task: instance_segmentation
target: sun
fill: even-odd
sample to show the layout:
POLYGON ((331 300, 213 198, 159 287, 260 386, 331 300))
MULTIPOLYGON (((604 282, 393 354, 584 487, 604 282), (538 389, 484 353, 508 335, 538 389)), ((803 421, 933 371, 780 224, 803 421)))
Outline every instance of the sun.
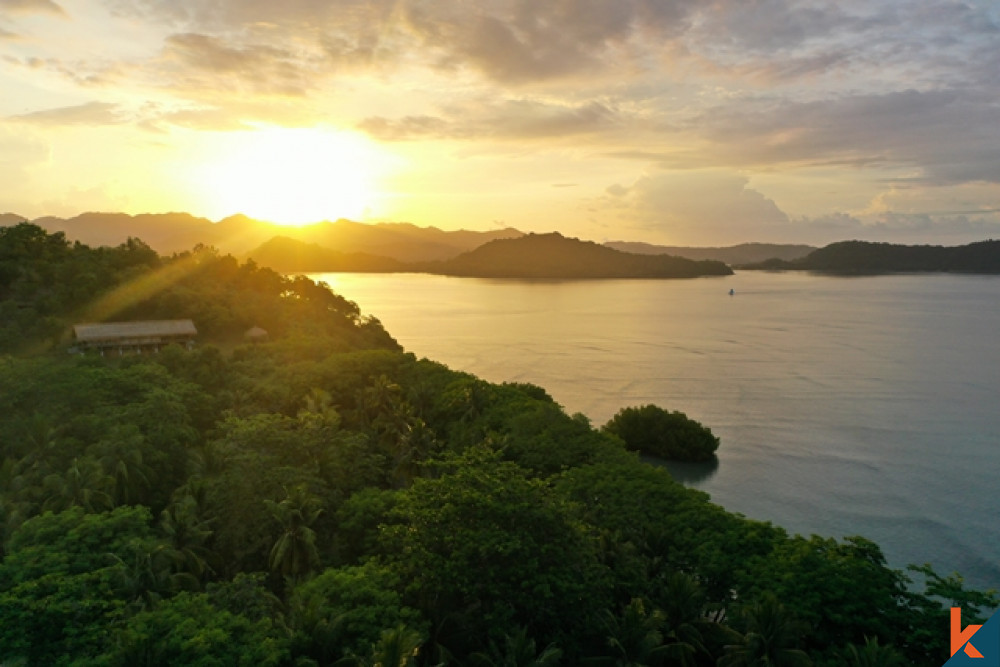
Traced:
POLYGON ((262 126, 243 132, 231 133, 226 144, 218 148, 219 156, 204 166, 203 178, 210 209, 228 214, 240 212, 254 218, 287 225, 298 225, 341 218, 359 220, 372 214, 378 198, 375 183, 380 160, 377 148, 362 136, 354 133, 314 128, 289 128, 262 126))

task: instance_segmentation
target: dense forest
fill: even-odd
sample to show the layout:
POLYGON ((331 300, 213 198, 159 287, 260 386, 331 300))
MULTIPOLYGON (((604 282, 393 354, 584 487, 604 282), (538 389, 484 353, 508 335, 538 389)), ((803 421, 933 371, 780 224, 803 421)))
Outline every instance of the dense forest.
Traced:
MULTIPOLYGON (((341 665, 690 665, 940 665, 948 658, 948 605, 962 606, 964 624, 978 622, 998 603, 995 594, 967 590, 958 574, 943 576, 924 566, 902 572, 888 567, 878 545, 862 537, 804 537, 727 512, 627 449, 624 417, 597 429, 582 415, 567 415, 539 386, 489 383, 407 353, 356 305, 303 278, 290 278, 205 248, 162 258, 136 239, 114 248, 89 248, 27 223, 0 229, 0 661, 3 665, 266 665, 303 667, 341 665), (197 346, 132 355, 67 354, 69 326, 77 322, 191 317, 200 332, 197 346), (271 334, 267 343, 245 343, 242 332, 255 324, 271 334)), ((678 412, 638 410, 690 429, 678 412)))
POLYGON ((732 270, 721 262, 709 260, 695 260, 666 255, 643 255, 624 252, 592 242, 565 237, 558 233, 529 234, 516 238, 496 239, 451 259, 419 266, 421 272, 458 276, 501 278, 554 279, 635 278, 685 278, 713 275, 732 275, 732 270))
POLYGON ((773 259, 740 267, 747 269, 785 270, 804 270, 843 274, 870 274, 912 272, 934 272, 991 274, 1000 273, 1000 241, 989 240, 958 246, 906 245, 860 241, 847 241, 839 242, 817 249, 800 259, 791 261, 773 259))

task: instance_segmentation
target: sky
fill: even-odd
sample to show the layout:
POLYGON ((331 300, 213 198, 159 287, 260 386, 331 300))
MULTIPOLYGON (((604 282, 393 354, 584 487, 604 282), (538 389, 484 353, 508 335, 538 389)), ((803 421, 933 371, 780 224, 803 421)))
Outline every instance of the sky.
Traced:
POLYGON ((990 1, 910 0, 812 2, 793 0, 67 0, 0 0, 0 212, 67 217, 87 211, 184 212, 217 220, 237 212, 290 225, 329 219, 396 221, 449 229, 555 231, 592 241, 632 240, 681 245, 727 245, 750 241, 822 244, 847 239, 952 244, 1000 237, 1000 3, 990 1))

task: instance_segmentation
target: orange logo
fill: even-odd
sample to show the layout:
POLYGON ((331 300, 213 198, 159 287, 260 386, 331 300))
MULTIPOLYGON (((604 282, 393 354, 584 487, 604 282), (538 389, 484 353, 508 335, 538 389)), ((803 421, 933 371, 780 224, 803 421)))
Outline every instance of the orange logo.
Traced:
POLYGON ((961 624, 961 608, 955 607, 950 608, 950 621, 951 655, 954 656, 964 646, 964 652, 971 658, 985 658, 971 643, 967 643, 972 637, 982 626, 980 625, 970 625, 962 631, 961 624))

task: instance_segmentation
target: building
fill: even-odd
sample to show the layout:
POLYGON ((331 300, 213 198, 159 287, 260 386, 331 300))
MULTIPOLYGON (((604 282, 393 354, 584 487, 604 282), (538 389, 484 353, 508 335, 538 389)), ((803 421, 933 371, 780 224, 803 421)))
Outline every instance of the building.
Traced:
POLYGON ((198 332, 190 318, 183 320, 165 320, 76 324, 73 328, 77 351, 99 350, 102 356, 108 351, 122 355, 126 353, 157 352, 163 346, 174 343, 192 347, 198 332))
POLYGON ((269 340, 269 335, 267 331, 260 327, 255 325, 244 333, 244 338, 251 343, 261 343, 269 340))

